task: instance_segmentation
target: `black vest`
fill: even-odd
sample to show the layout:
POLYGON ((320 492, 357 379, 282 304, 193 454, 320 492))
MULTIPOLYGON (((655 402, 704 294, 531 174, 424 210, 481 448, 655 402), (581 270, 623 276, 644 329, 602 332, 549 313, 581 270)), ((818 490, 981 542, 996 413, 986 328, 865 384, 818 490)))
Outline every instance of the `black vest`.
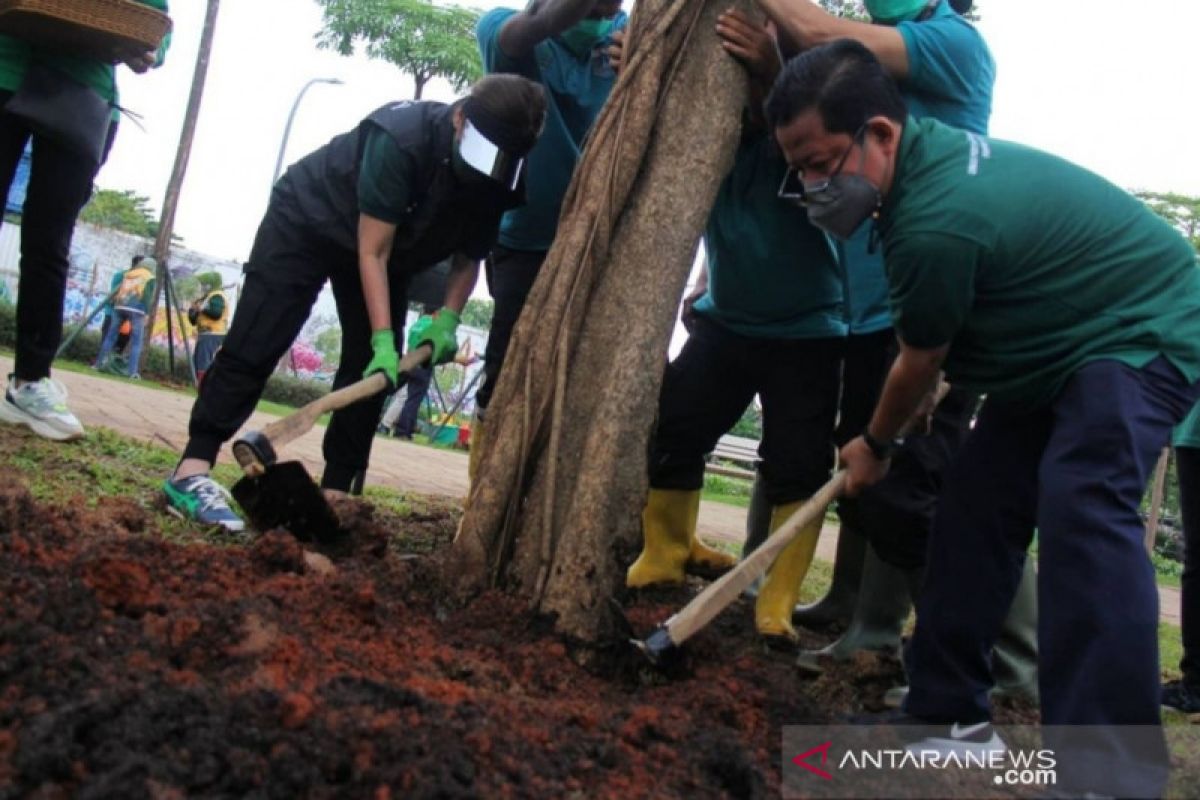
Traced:
POLYGON ((495 235, 503 211, 520 201, 518 195, 502 191, 485 191, 461 184, 455 177, 451 162, 454 134, 452 116, 456 107, 434 102, 405 101, 380 107, 350 132, 340 135, 290 167, 277 184, 272 201, 290 222, 344 250, 356 252, 359 213, 357 197, 358 179, 368 125, 382 129, 411 156, 415 167, 410 180, 410 203, 398 223, 388 270, 395 275, 409 275, 440 262, 463 247, 495 235))

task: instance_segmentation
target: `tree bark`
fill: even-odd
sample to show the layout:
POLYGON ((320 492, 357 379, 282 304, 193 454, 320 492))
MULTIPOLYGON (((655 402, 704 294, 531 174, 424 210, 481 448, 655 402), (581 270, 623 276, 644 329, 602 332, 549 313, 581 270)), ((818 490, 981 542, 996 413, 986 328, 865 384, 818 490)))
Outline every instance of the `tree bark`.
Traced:
MULTIPOLYGON (((618 562, 617 551, 640 540, 640 514, 646 491, 646 452, 677 307, 717 188, 731 166, 748 85, 744 72, 722 49, 714 32, 717 15, 729 6, 729 0, 639 0, 629 28, 625 68, 595 126, 564 203, 557 236, 512 337, 503 372, 487 414, 487 443, 459 533, 449 554, 447 572, 462 599, 498 584, 527 596, 533 609, 555 615, 559 631, 585 641, 599 641, 613 632, 607 601, 623 582, 624 565, 618 562)), ((741 0, 734 5, 754 14, 749 1, 741 0)))

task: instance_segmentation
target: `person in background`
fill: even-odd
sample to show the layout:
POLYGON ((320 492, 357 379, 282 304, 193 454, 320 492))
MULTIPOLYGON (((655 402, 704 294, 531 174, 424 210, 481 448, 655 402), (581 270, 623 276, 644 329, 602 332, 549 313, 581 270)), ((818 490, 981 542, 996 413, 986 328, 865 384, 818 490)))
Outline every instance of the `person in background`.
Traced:
MULTIPOLYGON (((22 213, 21 257, 17 309, 17 337, 14 364, 0 407, 0 421, 25 425, 38 434, 58 441, 83 437, 84 428, 68 408, 66 387, 51 378, 51 365, 62 336, 62 312, 69 266, 68 255, 76 218, 91 195, 94 180, 117 132, 118 96, 114 64, 90 57, 47 50, 9 35, 0 35, 0 196, 7 196, 25 145, 32 139, 32 156, 27 194, 22 213), (17 114, 14 100, 32 101, 47 106, 62 102, 62 120, 82 120, 82 105, 98 111, 93 117, 101 121, 83 130, 34 129, 27 116, 17 114)), ((125 65, 139 74, 162 64, 169 37, 156 50, 128 58, 125 65)), ((166 12, 167 0, 137 0, 146 5, 166 12)))
POLYGON ((199 281, 203 294, 190 305, 187 314, 189 322, 197 329, 197 339, 194 354, 194 365, 197 381, 201 381, 212 362, 226 335, 229 317, 231 313, 227 298, 222 290, 222 283, 220 273, 210 272, 197 276, 199 281))
POLYGON ((121 325, 126 318, 131 324, 129 352, 127 359, 127 377, 139 378, 138 367, 146 329, 146 318, 155 294, 157 262, 152 257, 139 258, 135 265, 124 273, 112 302, 116 317, 121 323, 110 327, 101 344, 96 361, 97 369, 105 369, 112 356, 121 325))
MULTIPOLYGON (((115 271, 110 281, 108 293, 102 307, 102 321, 99 340, 103 341, 107 334, 110 327, 115 321, 121 329, 125 327, 124 321, 116 321, 112 301, 124 275, 125 271, 115 271)), ((119 330, 117 343, 114 349, 117 352, 123 352, 128 343, 128 333, 123 333, 119 330)), ((131 259, 130 268, 134 267, 141 256, 135 256, 131 259)), ((99 361, 97 358, 92 365, 92 369, 99 369, 99 361)))

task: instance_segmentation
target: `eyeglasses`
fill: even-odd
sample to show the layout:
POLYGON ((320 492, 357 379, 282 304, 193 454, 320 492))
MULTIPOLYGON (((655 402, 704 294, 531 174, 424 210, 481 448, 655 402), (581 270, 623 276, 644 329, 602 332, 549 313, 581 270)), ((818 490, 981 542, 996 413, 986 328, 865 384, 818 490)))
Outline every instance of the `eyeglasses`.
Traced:
POLYGON ((827 190, 835 177, 840 174, 848 157, 856 144, 861 144, 866 130, 866 122, 853 135, 850 143, 839 159, 836 166, 830 175, 824 180, 806 185, 803 179, 803 169, 796 167, 788 167, 779 188, 777 195, 779 199, 804 207, 808 205, 812 194, 821 194, 827 190))

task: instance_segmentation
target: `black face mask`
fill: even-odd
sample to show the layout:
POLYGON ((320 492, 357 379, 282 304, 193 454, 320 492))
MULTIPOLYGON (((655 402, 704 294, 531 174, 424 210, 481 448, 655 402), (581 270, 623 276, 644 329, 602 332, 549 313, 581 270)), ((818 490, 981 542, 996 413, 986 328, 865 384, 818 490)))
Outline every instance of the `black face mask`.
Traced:
POLYGON ((483 188, 489 184, 497 185, 490 177, 477 170, 465 161, 461 152, 461 142, 455 141, 451 158, 451 165, 452 171, 457 181, 464 186, 483 188))

